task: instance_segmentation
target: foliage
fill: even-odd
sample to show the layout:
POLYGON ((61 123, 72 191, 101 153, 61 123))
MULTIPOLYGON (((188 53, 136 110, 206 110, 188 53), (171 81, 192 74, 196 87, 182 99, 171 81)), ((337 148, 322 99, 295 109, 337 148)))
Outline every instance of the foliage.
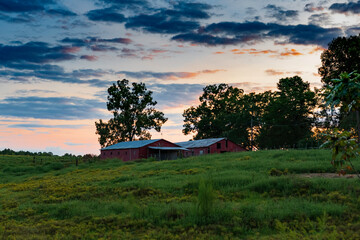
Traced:
POLYGON ((0 151, 0 155, 20 155, 37 156, 53 156, 53 153, 51 152, 37 152, 21 151, 15 151, 8 148, 6 148, 0 151))
POLYGON ((208 217, 213 211, 215 196, 211 182, 201 179, 199 185, 198 195, 197 200, 197 210, 200 217, 208 217))
POLYGON ((277 86, 278 90, 265 108, 262 118, 261 128, 257 140, 261 148, 267 148, 287 146, 289 147, 295 146, 301 140, 310 136, 313 121, 312 116, 313 110, 316 105, 316 97, 314 92, 310 90, 310 85, 308 82, 304 82, 300 77, 295 76, 290 78, 284 78, 280 80, 277 86))
POLYGON ((341 74, 345 72, 349 73, 355 71, 360 72, 360 34, 359 36, 341 37, 336 38, 329 43, 328 49, 324 50, 321 56, 322 65, 319 69, 319 73, 322 78, 322 81, 326 84, 333 85, 332 79, 338 78, 341 74))
MULTIPOLYGON (((305 178, 298 174, 317 172, 331 172, 334 168, 329 164, 325 164, 330 156, 329 150, 273 150, 264 151, 216 154, 169 161, 139 162, 123 162, 116 159, 110 159, 76 165, 73 160, 62 157, 44 157, 43 162, 33 163, 32 156, 0 156, 0 236, 5 239, 250 239, 295 239, 323 239, 334 237, 346 239, 360 239, 360 225, 358 220, 360 205, 359 197, 360 185, 355 179, 341 177, 332 179, 328 178, 305 178), (214 195, 212 207, 207 217, 200 216, 197 211, 201 192, 208 196, 214 195), (276 177, 269 176, 268 171, 275 166, 282 171, 288 169, 288 174, 276 177), (205 182, 204 192, 200 185, 201 179, 208 179, 211 175, 211 184, 205 182)), ((355 161, 355 167, 360 167, 360 161, 355 161)))
MULTIPOLYGON (((332 159, 331 163, 338 170, 339 174, 345 175, 347 170, 355 170, 353 165, 352 160, 358 157, 360 152, 359 146, 355 139, 353 138, 354 134, 353 132, 345 131, 340 132, 338 129, 334 129, 334 130, 326 135, 328 140, 321 146, 324 148, 332 148, 332 159), (336 157, 340 156, 340 158, 336 157), (347 164, 347 166, 343 165, 347 164)), ((359 173, 358 175, 359 179, 360 177, 359 173)))
POLYGON ((200 102, 200 106, 187 108, 183 114, 184 119, 183 132, 186 135, 191 133, 195 134, 193 139, 199 139, 219 137, 226 137, 231 140, 247 147, 251 145, 250 141, 251 139, 250 130, 252 126, 256 132, 257 124, 263 113, 264 106, 268 103, 272 92, 267 92, 260 94, 251 93, 245 95, 243 90, 226 84, 220 84, 218 85, 209 85, 204 88, 203 95, 199 97, 200 102))
POLYGON ((129 87, 129 80, 124 79, 114 84, 108 88, 108 97, 107 108, 114 116, 106 123, 100 119, 99 122, 95 122, 96 130, 96 134, 100 135, 99 140, 100 145, 104 147, 115 144, 122 141, 132 141, 137 139, 141 140, 150 139, 151 135, 148 130, 153 129, 159 132, 162 126, 167 120, 162 112, 156 110, 154 106, 158 103, 152 99, 152 91, 148 91, 144 83, 132 83, 132 88, 129 87))
POLYGON ((360 109, 360 74, 356 72, 348 73, 345 72, 340 74, 340 78, 331 79, 330 82, 324 86, 324 90, 325 100, 328 105, 335 106, 343 106, 343 110, 347 112, 360 109))

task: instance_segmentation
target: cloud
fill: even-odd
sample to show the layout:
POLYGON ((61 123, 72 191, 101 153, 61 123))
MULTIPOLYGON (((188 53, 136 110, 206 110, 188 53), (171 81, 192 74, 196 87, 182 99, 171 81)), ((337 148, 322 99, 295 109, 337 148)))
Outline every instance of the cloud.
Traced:
POLYGON ((113 72, 108 71, 92 69, 85 69, 75 70, 70 72, 66 72, 62 67, 55 65, 51 65, 47 64, 43 65, 20 64, 11 65, 12 69, 8 69, 0 70, 0 82, 3 78, 5 82, 13 81, 11 82, 29 82, 41 80, 57 82, 71 84, 85 84, 96 87, 104 87, 109 86, 111 82, 99 79, 98 78, 106 74, 110 74, 113 72))
POLYGON ((0 19, 11 22, 18 22, 16 23, 25 22, 29 22, 36 19, 24 14, 38 14, 37 17, 42 16, 37 13, 54 16, 65 17, 72 17, 77 15, 77 14, 61 6, 54 0, 33 0, 29 1, 17 0, 0 0, 0 12, 6 13, 11 15, 4 15, 0 19), (19 15, 12 15, 17 14, 19 15))
POLYGON ((117 74, 123 74, 127 77, 139 79, 145 79, 152 78, 164 80, 174 80, 192 78, 199 76, 201 74, 214 74, 220 71, 225 71, 220 69, 216 69, 214 70, 204 70, 196 72, 162 72, 142 71, 137 72, 123 71, 117 72, 117 74))
POLYGON ((300 75, 304 73, 300 71, 280 71, 272 69, 267 69, 266 71, 265 69, 265 73, 268 75, 273 76, 278 76, 287 74, 288 75, 300 75))
POLYGON ((309 22, 309 24, 318 25, 323 25, 321 24, 329 25, 331 22, 331 18, 329 14, 327 13, 323 13, 319 14, 314 14, 310 16, 308 20, 309 22))
POLYGON ((350 14, 360 14, 360 1, 356 1, 358 2, 339 3, 335 3, 330 6, 329 10, 330 10, 337 13, 350 14))
POLYGON ((17 0, 8 1, 10 0, 0 0, 0 11, 7 12, 25 12, 38 11, 45 10, 45 6, 55 4, 54 0, 33 0, 29 1, 17 0))
POLYGON ((56 62, 72 60, 76 58, 76 56, 72 54, 69 47, 60 45, 52 47, 48 43, 42 42, 27 42, 29 43, 14 45, 6 45, 0 44, 0 66, 5 66, 16 63, 41 64, 52 62, 56 62))
POLYGON ((351 27, 346 30, 346 34, 347 36, 351 36, 358 35, 360 32, 360 27, 356 26, 355 27, 351 27))
POLYGON ((133 42, 130 38, 113 38, 107 39, 95 37, 89 37, 81 39, 79 38, 67 38, 69 37, 65 38, 60 41, 61 43, 72 44, 73 47, 85 47, 90 50, 95 51, 101 52, 112 51, 116 51, 120 50, 116 47, 109 45, 110 44, 123 44, 127 45, 133 42))
POLYGON ((180 108, 184 108, 184 106, 190 105, 196 101, 202 92, 205 85, 199 84, 150 84, 147 86, 149 90, 153 91, 154 98, 158 103, 157 107, 161 109, 178 108, 180 105, 180 108))
POLYGON ((134 29, 138 29, 146 32, 166 34, 174 34, 187 32, 195 30, 201 26, 197 20, 204 19, 209 19, 210 15, 208 11, 213 8, 210 4, 200 3, 192 2, 194 3, 184 2, 180 1, 171 5, 171 8, 166 8, 158 9, 155 13, 151 14, 142 14, 128 18, 128 19, 125 25, 126 28, 134 29))
POLYGON ((169 34, 173 34, 191 31, 199 28, 200 26, 198 22, 194 21, 184 21, 174 18, 167 16, 167 13, 162 13, 150 15, 140 15, 129 18, 125 26, 126 28, 135 29, 139 29, 148 32, 154 33, 169 34))
POLYGON ((55 125, 37 124, 11 124, 13 125, 8 125, 8 128, 23 128, 27 129, 44 128, 54 128, 71 129, 78 129, 83 127, 87 125, 55 125))
POLYGON ((106 8, 104 9, 100 9, 92 10, 88 12, 85 14, 88 18, 89 20, 96 21, 100 21, 118 23, 122 23, 126 21, 126 19, 124 15, 120 13, 117 13, 114 9, 110 8, 106 8))
POLYGON ((324 10, 324 7, 318 5, 317 7, 314 3, 308 3, 310 4, 306 4, 304 8, 304 11, 309 12, 313 12, 320 11, 324 10))
POLYGON ((275 40, 276 43, 281 44, 292 44, 313 45, 317 45, 326 47, 331 40, 343 34, 342 30, 339 28, 324 28, 314 25, 282 25, 274 23, 250 22, 245 22, 241 23, 237 22, 222 22, 210 24, 201 31, 176 35, 171 39, 180 42, 188 42, 195 44, 210 46, 224 45, 249 44, 255 43, 263 40, 270 39, 275 40))
POLYGON ((148 1, 144 0, 98 0, 98 1, 108 5, 116 9, 121 10, 125 9, 132 10, 146 9, 150 7, 148 1))
POLYGON ((280 56, 296 56, 303 55, 303 54, 294 49, 287 49, 286 47, 285 51, 280 53, 280 56))
POLYGON ((79 58, 82 59, 89 61, 95 61, 99 58, 97 56, 91 55, 83 55, 79 58))
POLYGON ((286 21, 290 19, 294 20, 295 18, 296 20, 299 14, 298 11, 294 10, 285 10, 281 7, 271 4, 270 4, 265 7, 265 8, 268 14, 268 17, 274 18, 279 21, 286 21))
POLYGON ((65 120, 86 119, 95 119, 103 116, 101 109, 106 109, 105 103, 96 100, 71 97, 72 98, 60 97, 11 97, 0 100, 0 116, 5 117, 36 118, 34 119, 61 119, 65 120))

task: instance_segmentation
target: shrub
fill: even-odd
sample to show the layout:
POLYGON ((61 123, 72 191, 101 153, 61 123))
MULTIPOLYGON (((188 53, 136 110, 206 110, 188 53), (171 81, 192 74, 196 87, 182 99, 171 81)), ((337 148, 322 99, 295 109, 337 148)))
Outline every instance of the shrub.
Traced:
POLYGON ((211 183, 203 180, 204 179, 201 179, 199 185, 198 195, 197 202, 197 212, 199 216, 204 217, 208 217, 211 213, 212 212, 215 198, 215 194, 211 183))

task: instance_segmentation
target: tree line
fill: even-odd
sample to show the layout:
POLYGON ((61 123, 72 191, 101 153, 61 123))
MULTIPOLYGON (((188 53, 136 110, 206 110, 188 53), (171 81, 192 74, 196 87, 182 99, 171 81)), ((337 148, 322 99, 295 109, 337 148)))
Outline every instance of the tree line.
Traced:
MULTIPOLYGON (((355 111, 349 111, 344 103, 350 100, 339 102, 335 104, 328 104, 325 99, 329 94, 328 89, 335 86, 333 79, 338 78, 343 73, 349 73, 360 70, 360 35, 357 36, 335 38, 321 56, 321 65, 319 72, 324 86, 320 89, 311 89, 310 84, 298 76, 283 78, 278 81, 276 91, 267 91, 260 93, 245 93, 244 90, 224 83, 205 86, 203 93, 199 98, 200 104, 186 109, 183 114, 184 120, 183 131, 185 135, 192 134, 194 139, 225 137, 249 149, 258 148, 262 149, 271 148, 317 146, 326 141, 326 136, 322 134, 328 129, 337 128, 346 130, 359 128, 359 114, 355 111)), ((156 101, 153 100, 151 91, 147 90, 145 84, 132 83, 131 88, 127 79, 113 84, 108 90, 108 97, 107 108, 114 116, 107 122, 101 120, 95 123, 100 145, 105 147, 121 141, 131 141, 151 138, 150 129, 154 129, 159 132, 162 126, 167 120, 162 112, 155 110, 156 101)), ((356 80, 354 84, 360 86, 360 82, 356 80)))

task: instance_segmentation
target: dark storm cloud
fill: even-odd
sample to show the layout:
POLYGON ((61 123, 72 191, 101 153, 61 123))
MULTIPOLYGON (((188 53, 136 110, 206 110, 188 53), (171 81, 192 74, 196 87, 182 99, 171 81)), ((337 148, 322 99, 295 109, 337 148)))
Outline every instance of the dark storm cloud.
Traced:
POLYGON ((360 1, 356 1, 358 2, 339 3, 332 4, 329 9, 333 11, 333 12, 342 13, 347 14, 345 13, 360 14, 360 1))
POLYGON ((11 97, 0 100, 0 116, 7 117, 18 117, 42 119, 59 119, 68 120, 91 119, 102 117, 101 109, 104 109, 105 103, 96 100, 79 98, 73 97, 69 98, 63 97, 51 97, 47 98, 39 97, 11 97))
POLYGON ((339 28, 324 28, 314 25, 282 25, 273 23, 251 22, 240 23, 234 22, 222 22, 209 25, 200 31, 184 34, 180 34, 172 38, 172 40, 210 46, 223 45, 230 45, 244 43, 252 43, 267 39, 272 39, 282 44, 288 43, 292 44, 315 45, 326 47, 327 45, 332 39, 342 35, 342 30, 339 28), (278 38, 285 38, 279 42, 278 38))
POLYGON ((0 66, 3 66, 9 64, 17 63, 34 64, 34 63, 39 64, 63 61, 72 60, 76 58, 76 56, 72 54, 70 48, 65 46, 57 46, 51 47, 48 43, 42 42, 27 42, 29 43, 14 45, 6 45, 0 44, 0 66))
POLYGON ((266 11, 267 9, 268 15, 269 17, 274 18, 279 21, 286 21, 289 19, 296 19, 298 16, 298 11, 294 10, 286 10, 281 7, 274 5, 270 4, 265 7, 266 11))
POLYGON ((92 10, 88 12, 85 14, 88 18, 89 19, 93 21, 102 21, 107 22, 122 23, 126 21, 126 19, 124 15, 115 11, 113 8, 107 8, 103 9, 100 9, 92 10))

